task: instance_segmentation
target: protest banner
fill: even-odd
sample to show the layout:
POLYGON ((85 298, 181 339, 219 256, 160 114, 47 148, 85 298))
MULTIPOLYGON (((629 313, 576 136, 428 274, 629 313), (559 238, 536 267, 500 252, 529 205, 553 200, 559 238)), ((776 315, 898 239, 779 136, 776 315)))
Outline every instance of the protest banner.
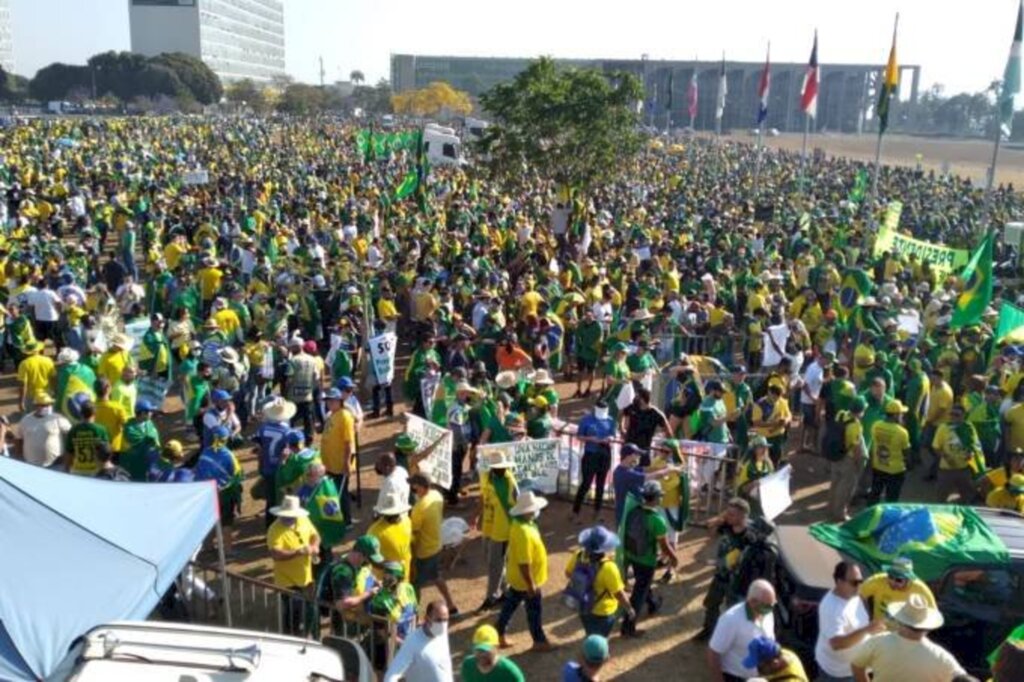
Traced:
POLYGON ((883 225, 876 238, 873 253, 876 258, 880 258, 889 251, 904 255, 916 254, 919 261, 928 260, 936 272, 943 274, 961 270, 966 265, 970 258, 970 252, 962 249, 956 249, 912 238, 898 233, 893 229, 883 225))
POLYGON ((428 372, 421 380, 420 384, 421 394, 421 399, 425 414, 430 415, 433 409, 434 399, 441 380, 440 374, 435 372, 428 372))
POLYGON ((915 311, 902 311, 897 316, 898 330, 905 332, 913 338, 919 334, 921 327, 921 322, 920 315, 915 311))
POLYGON ((374 376, 379 385, 391 384, 394 378, 395 357, 397 344, 397 335, 392 332, 387 332, 371 338, 368 343, 371 357, 374 376))
POLYGON ((773 367, 780 364, 784 353, 789 336, 789 328, 785 323, 767 328, 763 333, 763 358, 762 365, 765 367, 773 367))
POLYGON ((553 494, 557 492, 557 484, 560 461, 559 452, 561 442, 558 438, 519 441, 508 443, 479 445, 477 464, 479 471, 484 472, 488 470, 488 463, 495 452, 503 451, 516 463, 515 474, 520 487, 524 489, 528 488, 546 494, 553 494))
POLYGON ((188 171, 183 174, 182 179, 183 184, 188 185, 207 184, 209 181, 209 172, 206 170, 198 170, 188 171))
POLYGON ((758 494, 763 514, 766 520, 772 521, 792 505, 792 500, 790 491, 792 467, 788 465, 777 471, 758 480, 758 494))
POLYGON ((895 232, 898 227, 903 208, 902 202, 898 201, 891 201, 887 207, 882 224, 883 229, 895 232))
POLYGON ((124 333, 131 338, 133 343, 131 353, 137 363, 140 348, 141 348, 143 338, 150 328, 151 322, 148 317, 129 322, 126 322, 124 326, 124 333))
POLYGON ((434 446, 429 455, 423 459, 431 466, 431 475, 435 484, 446 489, 450 488, 452 484, 452 436, 451 432, 415 415, 407 414, 406 432, 417 444, 417 453, 434 446))

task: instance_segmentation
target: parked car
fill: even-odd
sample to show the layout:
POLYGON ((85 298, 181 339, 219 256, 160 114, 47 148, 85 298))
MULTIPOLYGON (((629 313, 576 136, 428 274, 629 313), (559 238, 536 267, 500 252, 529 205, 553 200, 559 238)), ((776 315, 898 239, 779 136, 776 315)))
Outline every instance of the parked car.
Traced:
POLYGON ((75 682, 145 682, 149 680, 201 680, 212 682, 369 682, 374 679, 370 661, 356 642, 338 638, 327 638, 330 646, 309 640, 260 632, 158 622, 117 622, 94 628, 79 639, 49 680, 75 682))
MULTIPOLYGON (((1003 641, 1010 631, 1024 622, 1024 517, 1010 511, 981 508, 976 510, 993 533, 1000 538, 1007 548, 1009 564, 967 563, 950 564, 939 578, 928 583, 945 618, 944 626, 929 636, 953 653, 965 669, 976 675, 987 675, 987 655, 1003 641)), ((851 559, 811 536, 807 526, 783 525, 776 528, 774 541, 780 551, 777 581, 779 622, 783 641, 799 653, 805 662, 813 662, 813 652, 818 633, 818 605, 825 593, 833 587, 832 570, 841 559, 851 559)), ((861 565, 866 576, 881 568, 861 565)))

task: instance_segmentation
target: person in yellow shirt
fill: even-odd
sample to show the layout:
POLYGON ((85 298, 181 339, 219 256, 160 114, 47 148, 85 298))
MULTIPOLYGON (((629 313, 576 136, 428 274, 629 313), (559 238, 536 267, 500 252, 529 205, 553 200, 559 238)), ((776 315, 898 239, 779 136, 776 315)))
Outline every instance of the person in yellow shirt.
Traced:
MULTIPOLYGON (((357 465, 355 415, 345 404, 345 400, 351 393, 351 388, 344 391, 337 387, 332 387, 323 393, 329 414, 325 422, 320 444, 321 458, 328 473, 334 481, 340 497, 342 512, 345 518, 352 518, 350 514, 350 479, 351 473, 357 465)), ((345 377, 338 384, 355 387, 351 380, 345 377)))
POLYGON ((858 593, 872 621, 883 620, 887 617, 888 606, 893 603, 906 601, 912 593, 920 595, 930 608, 937 608, 935 599, 929 587, 914 575, 912 562, 909 558, 898 557, 882 572, 872 575, 863 582, 859 589, 858 593))
POLYGON ((97 398, 95 405, 96 423, 105 428, 109 437, 111 449, 115 454, 123 451, 123 436, 124 428, 130 419, 129 415, 122 404, 111 397, 112 391, 112 384, 105 378, 98 378, 95 385, 97 398))
POLYGON ((875 349, 872 344, 874 340, 874 334, 866 329, 861 332, 861 340, 854 350, 853 367, 853 381, 858 387, 862 384, 868 372, 875 364, 875 349))
POLYGON ((189 251, 189 247, 185 235, 181 233, 176 233, 173 238, 164 249, 163 256, 168 268, 172 272, 177 269, 183 255, 189 251))
POLYGON ((213 301, 211 318, 217 322, 219 329, 229 343, 243 340, 243 330, 241 330, 242 323, 236 311, 228 306, 227 301, 222 298, 217 298, 213 301))
POLYGON ((435 585, 445 601, 451 616, 459 613, 447 585, 441 573, 440 555, 442 548, 442 536, 441 529, 443 518, 444 499, 440 492, 433 488, 426 461, 419 463, 419 471, 409 477, 409 485, 416 499, 411 511, 413 566, 412 583, 416 590, 418 598, 422 599, 422 589, 428 585, 435 585))
POLYGON ((222 280, 224 276, 224 271, 217 267, 216 261, 212 258, 207 257, 203 261, 203 267, 197 272, 196 277, 198 281, 202 300, 204 308, 204 312, 210 309, 209 307, 217 293, 220 289, 222 280))
POLYGON ((973 483, 974 475, 984 473, 984 457, 980 441, 973 424, 965 421, 965 411, 962 404, 954 404, 950 410, 949 421, 939 425, 931 445, 937 457, 938 466, 937 499, 939 503, 945 503, 950 493, 955 491, 958 495, 961 504, 970 504, 974 499, 976 494, 973 483))
POLYGON ((868 505, 878 504, 884 493, 885 502, 898 502, 907 470, 907 458, 910 448, 910 440, 909 433, 902 423, 903 416, 908 410, 899 400, 890 400, 885 407, 885 419, 873 423, 871 431, 871 452, 872 482, 868 497, 868 505))
POLYGON ((516 502, 518 497, 517 483, 513 472, 514 462, 502 449, 493 453, 488 461, 488 469, 481 474, 480 493, 481 508, 478 517, 484 544, 488 575, 486 597, 480 608, 481 612, 498 606, 505 587, 505 562, 511 518, 509 512, 516 502))
POLYGON ((999 509, 1008 509, 1016 512, 1020 514, 1024 514, 1024 474, 1014 474, 1004 486, 992 490, 987 496, 985 502, 986 506, 999 509))
POLYGON ((751 432, 762 436, 768 441, 770 454, 774 467, 778 468, 780 463, 786 438, 786 432, 792 418, 788 403, 784 396, 782 387, 777 383, 769 383, 766 396, 752 403, 751 408, 751 432))
MULTIPOLYGON (((947 421, 954 402, 954 391, 939 367, 931 369, 930 375, 930 387, 928 399, 928 407, 922 432, 921 444, 922 450, 921 456, 923 461, 923 451, 931 449, 934 438, 939 425, 947 421)), ((934 480, 938 465, 938 455, 934 456, 929 473, 929 480, 934 480)))
MULTIPOLYGON (((281 504, 269 510, 276 518, 267 531, 267 547, 273 562, 273 577, 275 586, 287 590, 293 590, 312 597, 313 574, 312 566, 320 554, 320 537, 297 496, 288 495, 284 497, 281 504)), ((305 623, 305 602, 291 597, 287 592, 281 595, 285 634, 303 634, 305 623)))
POLYGON ((1003 415, 1004 427, 1003 431, 1004 441, 1004 449, 1009 452, 1024 450, 1024 383, 1020 383, 1019 387, 1012 395, 1013 404, 1003 415))
POLYGON ((33 341, 25 347, 26 357, 18 364, 17 377, 20 386, 19 403, 21 411, 27 413, 35 410, 34 399, 37 395, 52 393, 52 387, 56 379, 56 366, 52 359, 42 354, 44 344, 39 341, 33 341))
POLYGON ((407 575, 411 569, 412 559, 412 525, 408 515, 411 507, 398 491, 392 491, 385 495, 373 509, 380 517, 367 529, 367 534, 376 537, 380 544, 380 551, 386 561, 396 561, 402 564, 407 575))
POLYGON ((525 602, 528 625, 533 642, 532 652, 549 652, 555 648, 548 640, 542 625, 542 604, 541 589, 548 580, 548 562, 547 551, 536 522, 539 512, 547 506, 547 500, 528 489, 520 495, 516 503, 509 511, 512 521, 510 529, 506 565, 509 587, 496 625, 502 649, 510 646, 505 636, 508 624, 521 603, 525 602))
POLYGON ((636 616, 625 590, 625 584, 615 560, 615 551, 619 544, 619 537, 599 524, 583 531, 578 537, 580 548, 573 553, 565 569, 565 576, 570 580, 565 594, 575 602, 586 635, 596 634, 606 637, 610 636, 620 607, 629 618, 635 620, 636 616), (588 590, 586 578, 588 569, 594 573, 588 590))
POLYGON ((537 317, 540 304, 545 300, 543 295, 531 288, 520 296, 520 320, 526 320, 532 316, 537 317))
POLYGON ((122 333, 115 333, 109 340, 110 347, 100 357, 96 372, 97 378, 106 378, 112 385, 122 378, 125 366, 135 364, 130 352, 133 343, 132 338, 122 333))

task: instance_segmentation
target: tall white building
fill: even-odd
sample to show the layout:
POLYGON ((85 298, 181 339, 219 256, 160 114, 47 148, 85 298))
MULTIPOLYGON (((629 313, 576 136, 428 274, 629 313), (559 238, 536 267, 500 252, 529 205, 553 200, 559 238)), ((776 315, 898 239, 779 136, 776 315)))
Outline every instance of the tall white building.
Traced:
POLYGON ((150 56, 167 52, 182 52, 201 58, 225 83, 245 79, 266 82, 285 73, 285 53, 283 0, 129 0, 131 51, 150 56))
POLYGON ((12 29, 12 21, 9 0, 0 0, 0 66, 8 73, 12 73, 14 68, 12 29))

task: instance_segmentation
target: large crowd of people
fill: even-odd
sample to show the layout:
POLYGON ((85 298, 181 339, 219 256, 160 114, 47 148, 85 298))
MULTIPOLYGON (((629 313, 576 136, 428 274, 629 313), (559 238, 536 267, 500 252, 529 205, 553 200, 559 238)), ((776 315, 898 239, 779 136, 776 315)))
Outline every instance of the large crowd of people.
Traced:
MULTIPOLYGON (((999 271, 993 304, 976 325, 953 326, 951 314, 965 282, 922 256, 872 248, 890 200, 903 202, 897 229, 920 240, 971 250, 986 230, 1024 217, 1024 202, 1011 186, 987 193, 967 179, 909 168, 883 167, 876 197, 851 194, 862 164, 834 157, 803 164, 797 155, 712 140, 654 141, 609 185, 572 193, 530 174, 513 191, 470 166, 433 166, 416 197, 396 201, 393 193, 415 161, 408 149, 373 157, 358 148, 354 123, 333 120, 133 118, 30 121, 1 130, 0 264, 5 273, 2 366, 17 381, 18 405, 0 424, 10 456, 71 475, 151 483, 216 481, 229 556, 244 490, 263 502, 267 553, 282 596, 285 632, 309 634, 309 611, 301 597, 331 601, 338 621, 396 628, 400 646, 392 658, 382 646, 369 652, 387 680, 453 680, 446 624, 470 611, 496 613, 473 635, 473 650, 460 666, 463 680, 524 680, 520 666, 504 655, 511 621, 522 603, 534 652, 551 657, 541 594, 562 589, 562 576, 549 576, 541 495, 520 483, 505 451, 478 463, 481 445, 554 437, 572 420, 580 447, 580 481, 571 510, 580 541, 565 574, 585 638, 564 668, 564 680, 598 680, 619 635, 636 639, 681 570, 677 544, 688 487, 683 441, 728 445, 737 462, 725 472, 731 500, 709 524, 718 550, 701 632, 712 680, 806 680, 812 668, 825 680, 969 680, 954 657, 926 637, 943 622, 930 591, 904 559, 866 580, 855 563, 835 566, 835 587, 820 606, 821 632, 811 661, 779 645, 774 619, 776 589, 762 579, 738 585, 735 566, 762 515, 756 482, 800 455, 827 459, 830 499, 819 520, 845 521, 854 510, 882 501, 981 504, 1024 512, 1024 351, 995 337, 999 300, 1017 301, 1016 248, 996 238, 999 271), (484 603, 465 604, 448 589, 441 560, 444 515, 460 508, 480 517, 484 603), (429 458, 396 419, 405 410, 452 433, 452 486, 440 488, 429 458), (373 464, 380 481, 372 525, 358 537, 351 534, 353 479, 361 464, 373 464), (390 384, 371 371, 367 340, 396 331, 404 359, 390 384), (395 424, 395 448, 372 463, 359 460, 360 429, 376 421, 395 424), (915 469, 934 483, 927 499, 908 499, 902 484, 915 469), (866 276, 871 290, 849 299, 846 278, 852 271, 866 276), (239 457, 255 448, 257 470, 248 484, 239 457), (189 184, 185 171, 207 169, 208 181, 189 184), (430 587, 442 598, 421 606, 430 587)), ((993 669, 997 682, 1021 678, 1023 645, 1004 643, 993 669)))

